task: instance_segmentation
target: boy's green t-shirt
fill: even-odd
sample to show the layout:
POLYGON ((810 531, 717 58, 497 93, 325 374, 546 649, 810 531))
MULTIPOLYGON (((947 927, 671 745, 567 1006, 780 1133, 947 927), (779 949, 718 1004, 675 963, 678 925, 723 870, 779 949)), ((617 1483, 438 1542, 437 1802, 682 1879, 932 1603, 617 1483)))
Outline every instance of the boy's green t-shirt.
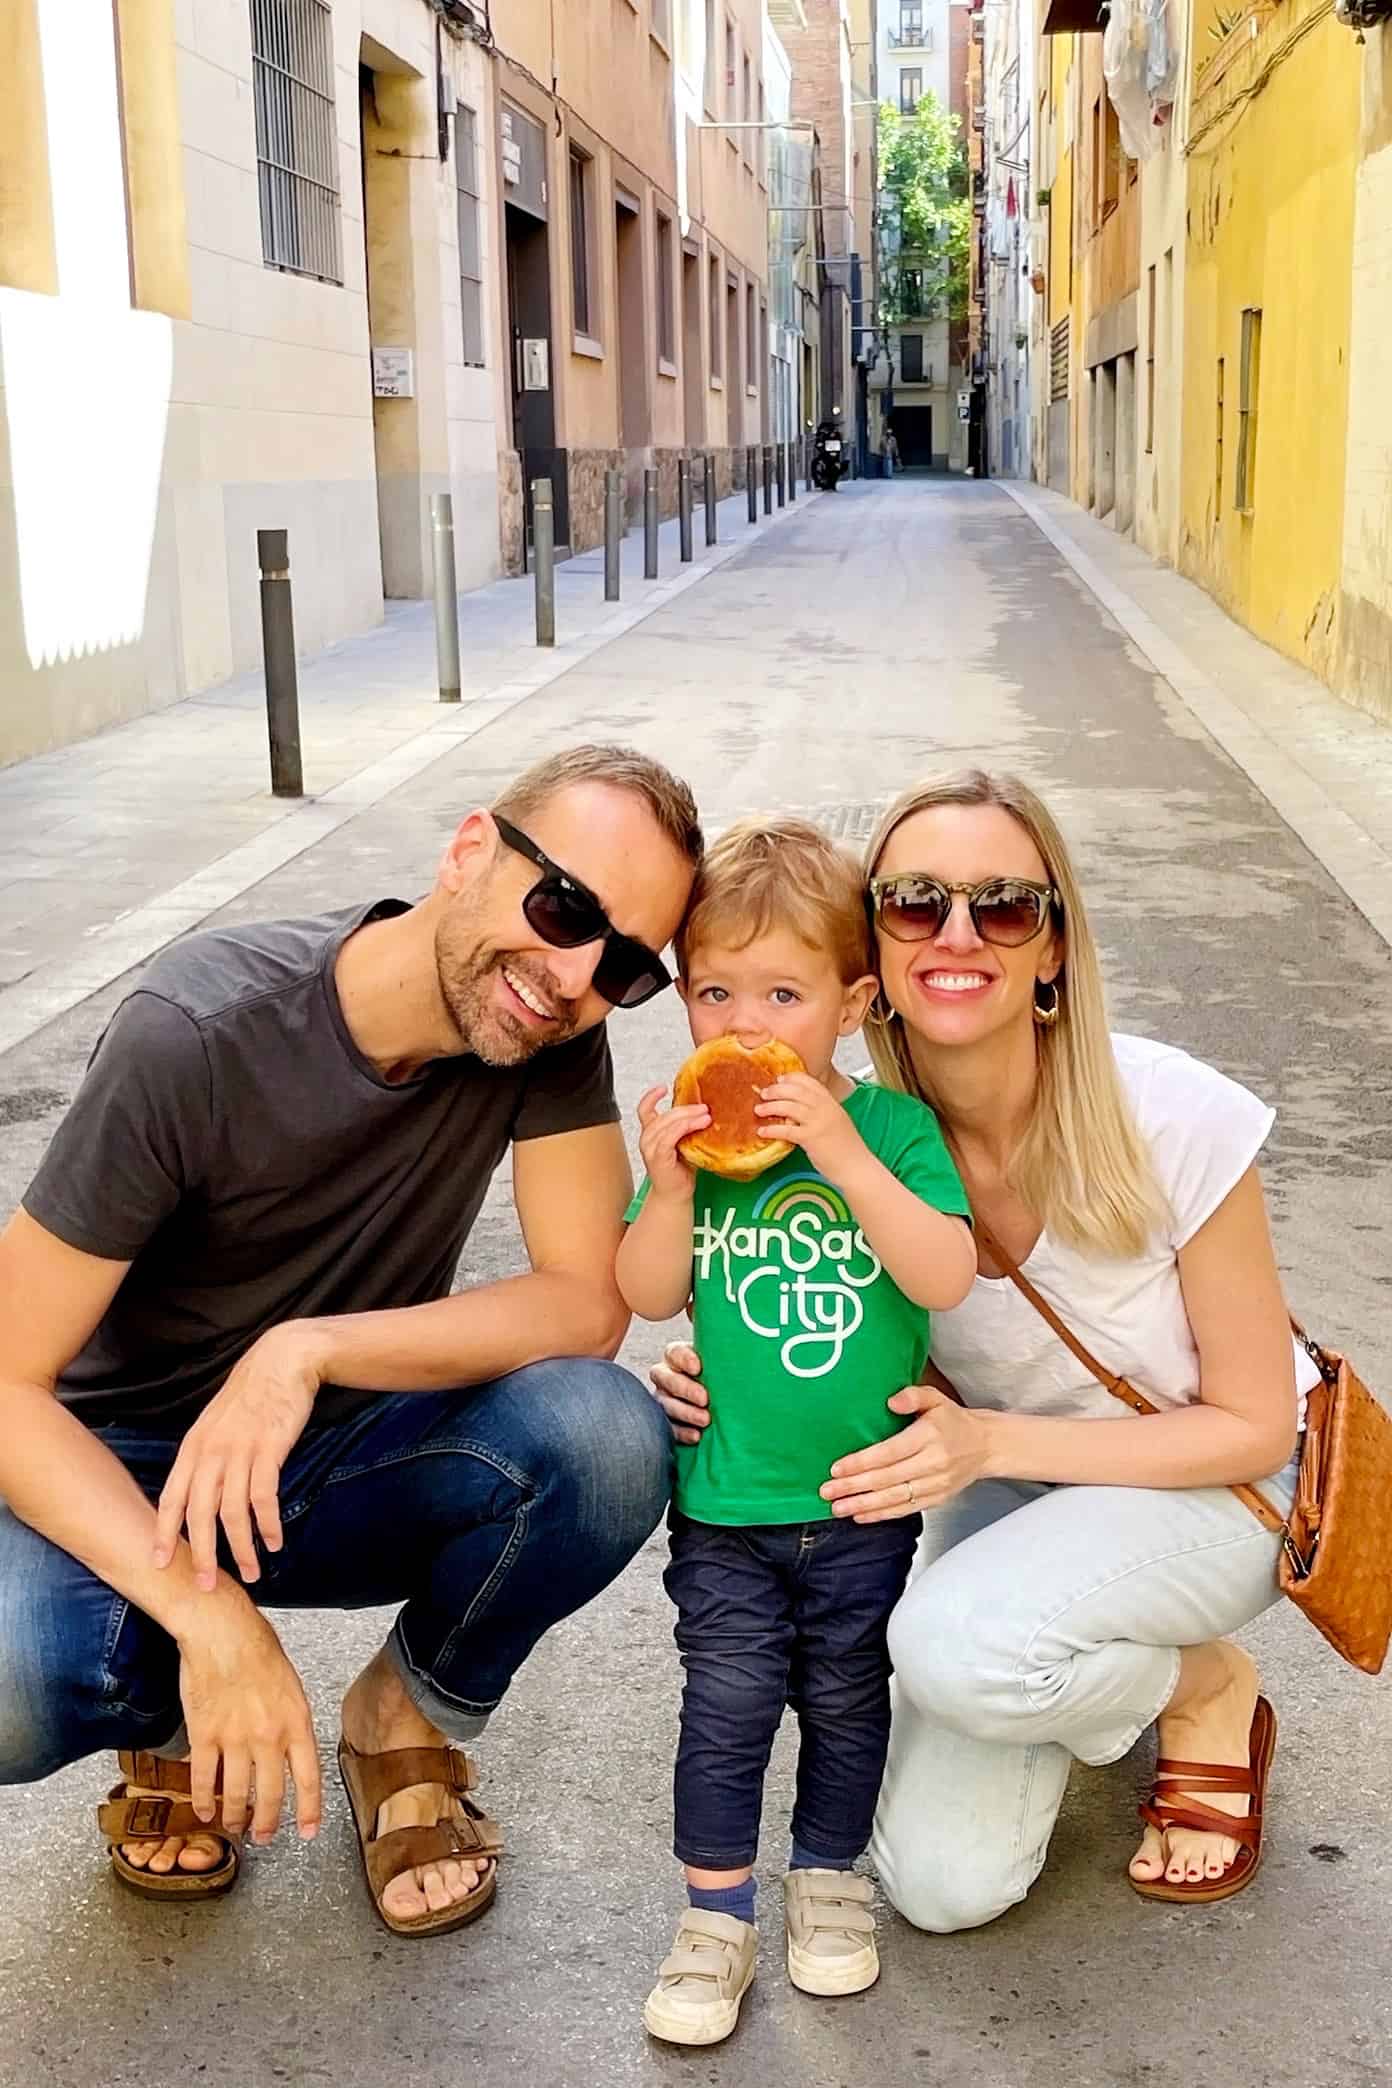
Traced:
MULTIPOLYGON (((725 1525, 787 1524, 830 1517, 831 1507, 818 1493, 836 1459, 888 1437, 902 1422, 885 1407, 891 1394, 918 1381, 929 1352, 930 1314, 907 1297, 884 1271, 840 1193, 798 1151, 751 1183, 738 1183, 701 1171, 694 1190, 693 1331, 713 1414, 697 1445, 677 1445, 675 1504, 692 1520, 725 1525)), ((910 1096, 863 1084, 844 1103, 868 1149, 923 1201, 946 1213, 970 1216, 967 1198, 933 1112, 910 1096)), ((647 1193, 645 1183, 627 1215, 635 1217, 647 1193)))

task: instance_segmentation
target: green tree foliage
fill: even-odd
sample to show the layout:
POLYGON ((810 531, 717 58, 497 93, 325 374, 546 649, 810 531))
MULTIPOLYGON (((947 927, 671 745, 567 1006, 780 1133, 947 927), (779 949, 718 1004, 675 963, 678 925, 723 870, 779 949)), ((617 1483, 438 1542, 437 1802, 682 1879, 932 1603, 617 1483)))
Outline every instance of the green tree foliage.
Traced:
POLYGON ((890 325, 917 318, 966 317, 970 261, 971 216, 966 155, 960 140, 960 119, 946 111, 932 92, 922 95, 913 113, 907 116, 889 103, 881 105, 878 122, 878 150, 880 173, 880 300, 882 323, 890 325))

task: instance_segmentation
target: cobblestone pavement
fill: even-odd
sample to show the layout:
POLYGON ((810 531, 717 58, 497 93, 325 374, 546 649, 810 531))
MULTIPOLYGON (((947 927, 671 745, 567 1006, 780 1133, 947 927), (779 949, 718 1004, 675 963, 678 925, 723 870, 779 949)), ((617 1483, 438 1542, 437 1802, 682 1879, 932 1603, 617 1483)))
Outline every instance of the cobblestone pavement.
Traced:
MULTIPOLYGON (((734 2041, 706 2054, 650 2046, 638 2016, 679 1897, 667 1842, 677 1673, 655 1539, 621 1582, 540 1648, 480 1749, 488 1807, 506 1824, 510 1851, 496 1908, 480 1926, 433 1945, 395 1942, 370 1915, 340 1794, 317 1844, 255 1853, 232 1901, 183 1913, 149 1908, 108 1878, 90 1816, 110 1769, 97 1761, 0 1798, 0 2080, 75 2088, 337 2082, 433 2088, 520 2074, 541 2088, 759 2080, 767 2088, 835 2088, 867 2081, 972 2088, 1182 2088, 1211 2079, 1244 2088, 1363 2088, 1392 2078, 1388 1691, 1344 1669, 1292 1612, 1276 1611, 1250 1634, 1283 1718, 1265 1866, 1248 1894, 1207 1911, 1143 1905, 1122 1879, 1149 1749, 1105 1771, 1078 1771, 1044 1876, 1026 1905, 982 1932, 937 1940, 886 1916, 879 1988, 847 2002, 816 2002, 789 1990, 777 1945, 778 1882, 790 1792, 786 1733, 769 1780, 761 1873, 768 1930, 761 1973, 734 2041)), ((420 891, 457 816, 543 747, 579 737, 625 738, 688 773, 713 825, 758 807, 802 807, 854 839, 911 775, 972 760, 1017 767, 1047 792, 1079 848, 1121 1025, 1190 1047, 1271 1097, 1281 1111, 1266 1168, 1292 1299, 1392 1387, 1392 961, 1387 944, 1018 505, 995 487, 903 480, 808 502, 686 591, 363 807, 224 906, 227 920, 420 891)), ((0 1210, 16 1200, 122 987, 109 985, 0 1056, 0 1210)), ((282 1619, 330 1746, 339 1691, 383 1629, 374 1614, 282 1619)), ((611 1023, 624 1106, 680 1056, 685 1031, 673 996, 611 1023)), ((514 1265, 520 1250, 502 1188, 492 1192, 461 1277, 476 1281, 514 1265)), ((638 1329, 625 1352, 637 1370, 657 1351, 660 1330, 638 1329)), ((1373 737, 1363 763, 1389 759, 1373 737)))

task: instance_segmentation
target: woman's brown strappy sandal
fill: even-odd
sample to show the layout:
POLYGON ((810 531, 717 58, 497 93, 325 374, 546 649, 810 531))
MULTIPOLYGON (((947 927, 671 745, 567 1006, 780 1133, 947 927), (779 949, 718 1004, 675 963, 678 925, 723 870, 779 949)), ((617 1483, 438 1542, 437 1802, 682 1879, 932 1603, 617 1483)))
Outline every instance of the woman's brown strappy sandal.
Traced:
POLYGON ((469 1757, 457 1748, 412 1748, 361 1754, 342 1738, 338 1751, 339 1769, 353 1812, 368 1889, 379 1918, 394 1934, 405 1937, 436 1936, 453 1932, 481 1916, 493 1901, 497 1884, 496 1860, 504 1846, 500 1830, 469 1797, 476 1775, 469 1757), (397 1917, 383 1908, 383 1895, 391 1880, 420 1866, 461 1859, 488 1868, 465 1898, 439 1910, 409 1917, 397 1917), (393 1796, 418 1785, 441 1785, 449 1792, 458 1815, 437 1820, 436 1824, 402 1827, 377 1834, 380 1807, 393 1796))
POLYGON ((98 1826, 110 1845, 111 1862, 117 1879, 128 1888, 151 1898, 188 1900, 220 1897, 236 1883, 241 1868, 243 1836, 231 1833, 222 1822, 220 1802, 211 1820, 202 1820, 191 1807, 190 1764, 143 1752, 121 1751, 117 1759, 123 1777, 98 1810, 98 1826), (120 1844, 196 1836, 210 1837, 224 1844, 223 1860, 211 1868, 194 1871, 177 1866, 162 1874, 130 1863, 120 1844))
POLYGON ((1139 1808, 1141 1819, 1164 1835, 1172 1827, 1222 1835, 1239 1843, 1238 1855, 1219 1878, 1179 1881, 1138 1879, 1128 1873, 1129 1882, 1141 1897, 1175 1903, 1210 1903, 1231 1897, 1251 1883, 1261 1863, 1265 1792, 1277 1736, 1276 1714, 1268 1699, 1259 1695, 1251 1724, 1248 1768, 1162 1758, 1157 1761, 1152 1797, 1139 1808), (1248 1794, 1250 1807, 1246 1817, 1237 1817, 1201 1802, 1203 1792, 1248 1794))

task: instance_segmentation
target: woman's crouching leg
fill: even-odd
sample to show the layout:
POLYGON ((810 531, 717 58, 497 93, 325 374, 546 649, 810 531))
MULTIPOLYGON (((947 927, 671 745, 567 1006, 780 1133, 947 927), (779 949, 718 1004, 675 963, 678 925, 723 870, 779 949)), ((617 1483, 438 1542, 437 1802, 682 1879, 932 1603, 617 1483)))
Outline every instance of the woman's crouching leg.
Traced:
POLYGON ((1025 1898, 1042 1866, 1072 1764, 1066 1749, 1051 1745, 1017 1747, 969 1738, 922 1714, 895 1684, 888 1760, 870 1850, 888 1899, 916 1927, 940 1934, 985 1925, 1025 1898))

